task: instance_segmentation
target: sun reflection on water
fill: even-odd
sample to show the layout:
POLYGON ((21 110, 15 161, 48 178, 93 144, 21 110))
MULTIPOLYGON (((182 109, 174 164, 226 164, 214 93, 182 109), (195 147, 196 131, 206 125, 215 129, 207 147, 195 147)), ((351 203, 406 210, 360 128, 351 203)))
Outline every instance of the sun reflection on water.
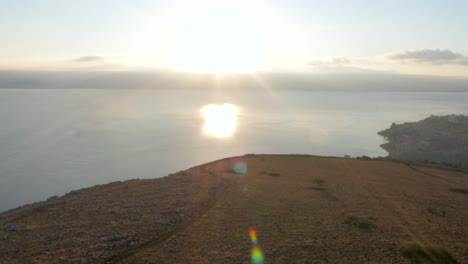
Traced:
POLYGON ((231 137, 234 133, 236 129, 237 123, 238 107, 232 104, 225 103, 221 105, 215 104, 210 104, 203 106, 201 110, 201 114, 204 120, 204 124, 203 129, 205 134, 209 135, 214 137, 223 138, 231 137))

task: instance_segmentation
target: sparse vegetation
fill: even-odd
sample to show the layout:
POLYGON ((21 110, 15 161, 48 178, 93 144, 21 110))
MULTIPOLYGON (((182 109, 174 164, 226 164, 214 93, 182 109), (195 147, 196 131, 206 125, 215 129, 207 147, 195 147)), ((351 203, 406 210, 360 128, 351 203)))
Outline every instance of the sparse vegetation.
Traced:
POLYGON ((264 221, 265 218, 265 214, 260 212, 254 212, 252 215, 252 221, 256 223, 260 223, 264 221))
POLYGON ((47 199, 47 201, 54 200, 58 198, 60 198, 56 195, 52 196, 47 199))
POLYGON ((337 197, 332 194, 330 194, 330 193, 326 191, 322 191, 321 193, 320 191, 320 197, 321 197, 327 200, 335 202, 339 200, 337 197))
POLYGON ((368 156, 364 155, 356 157, 357 159, 362 160, 371 160, 372 158, 368 156))
POLYGON ((241 232, 244 230, 236 230, 236 231, 232 233, 232 238, 236 241, 240 242, 244 240, 245 238, 245 232, 241 232))
POLYGON ((347 224, 363 229, 368 230, 370 230, 376 226, 374 222, 374 218, 373 217, 369 217, 366 219, 351 215, 352 216, 348 216, 345 220, 344 223, 347 224))
POLYGON ((412 264, 435 263, 444 263, 448 264, 453 263, 458 263, 445 249, 439 247, 433 246, 425 246, 415 242, 410 242, 400 247, 399 251, 401 255, 410 260, 412 264))
POLYGON ((459 163, 443 162, 438 162, 434 160, 424 159, 419 160, 415 159, 411 160, 393 157, 387 156, 383 156, 371 157, 363 155, 362 156, 358 156, 354 158, 360 160, 384 161, 401 162, 407 165, 426 165, 431 166, 442 167, 448 169, 452 169, 456 171, 464 172, 468 172, 468 166, 467 166, 462 163, 458 162, 459 163))
MULTIPOLYGON (((41 262, 48 263, 60 258, 78 263, 116 262, 123 258, 130 263, 138 263, 142 259, 159 264, 173 255, 175 263, 194 263, 193 252, 205 247, 220 247, 217 252, 206 251, 204 257, 208 263, 232 263, 241 260, 248 263, 249 251, 244 249, 251 243, 247 227, 257 228, 258 244, 263 247, 270 262, 310 263, 310 256, 317 256, 331 263, 412 263, 398 252, 399 246, 412 241, 412 234, 428 234, 427 239, 447 249, 456 260, 464 264, 464 239, 468 233, 459 220, 466 217, 464 194, 449 192, 449 188, 466 188, 463 181, 449 182, 427 177, 414 177, 414 170, 399 163, 316 157, 305 158, 301 156, 268 156, 268 162, 262 163, 259 156, 245 162, 250 170, 247 176, 227 173, 239 158, 227 159, 199 166, 164 178, 126 181, 84 189, 50 202, 30 205, 0 214, 0 258, 2 263, 32 263, 35 257, 26 250, 51 253, 41 255, 41 262), (345 246, 346 254, 336 254, 326 248, 345 246), (404 221, 395 223, 398 213, 404 214, 404 221), (413 184, 405 185, 412 176, 413 184), (268 176, 277 172, 281 177, 268 176), (374 175, 371 179, 360 175, 374 175), (392 177, 397 171, 400 177, 392 177), (383 184, 372 184, 380 180, 383 184), (402 194, 413 194, 410 198, 402 194), (409 199, 417 195, 419 199, 409 199), (431 230, 437 226, 440 230, 431 230)), ((439 170, 436 174, 450 180, 451 171, 439 170)))
POLYGON ((430 207, 428 208, 427 209, 427 210, 430 214, 441 217, 445 217, 446 213, 446 211, 440 211, 435 208, 431 207, 430 207))
POLYGON ((467 189, 459 188, 450 188, 449 190, 450 192, 454 192, 464 194, 468 194, 468 190, 467 189))
POLYGON ((315 184, 317 188, 322 189, 325 183, 325 181, 321 178, 317 178, 319 177, 315 178, 314 177, 313 181, 315 184))
POLYGON ((262 175, 266 175, 274 177, 279 177, 280 175, 280 173, 274 172, 260 171, 259 173, 262 175))
POLYGON ((401 162, 401 160, 387 156, 378 156, 370 159, 372 160, 385 161, 400 162, 401 162))

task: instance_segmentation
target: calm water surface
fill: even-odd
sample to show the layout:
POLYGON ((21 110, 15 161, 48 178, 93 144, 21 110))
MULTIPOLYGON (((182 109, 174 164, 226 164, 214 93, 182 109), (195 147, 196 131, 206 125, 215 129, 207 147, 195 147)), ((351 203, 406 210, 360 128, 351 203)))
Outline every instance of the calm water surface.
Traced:
POLYGON ((229 156, 251 153, 295 153, 337 156, 350 155, 362 155, 377 156, 387 154, 378 146, 385 141, 375 133, 390 126, 392 122, 416 121, 433 114, 468 114, 468 93, 417 93, 285 91, 226 91, 96 90, 26 90, 0 89, 0 211, 68 192, 72 190, 103 183, 136 178, 156 178, 199 164, 229 156), (238 107, 237 126, 231 137, 219 138, 203 132, 204 122, 200 112, 203 105, 229 103, 238 107))

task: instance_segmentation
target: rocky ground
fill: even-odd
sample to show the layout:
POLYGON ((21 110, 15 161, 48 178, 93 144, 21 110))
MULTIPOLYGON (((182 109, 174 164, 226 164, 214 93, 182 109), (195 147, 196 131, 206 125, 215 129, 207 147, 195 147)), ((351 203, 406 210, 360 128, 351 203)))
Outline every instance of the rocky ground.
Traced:
POLYGON ((0 263, 250 263, 252 242, 248 232, 252 227, 257 231, 258 246, 262 249, 265 263, 409 263, 398 249, 407 242, 416 242, 422 245, 435 245, 445 249, 460 263, 468 263, 468 194, 468 175, 459 172, 386 161, 363 160, 292 155, 248 155, 213 162, 158 179, 117 182, 76 191, 47 201, 25 206, 0 214, 0 263))

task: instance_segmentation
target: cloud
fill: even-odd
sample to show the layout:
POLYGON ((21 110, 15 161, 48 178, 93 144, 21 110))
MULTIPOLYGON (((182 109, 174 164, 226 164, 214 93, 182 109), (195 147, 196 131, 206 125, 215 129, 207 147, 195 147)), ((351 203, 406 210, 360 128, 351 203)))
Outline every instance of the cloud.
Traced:
POLYGON ((456 52, 446 49, 416 49, 414 50, 407 50, 391 54, 387 56, 391 60, 398 61, 402 63, 412 62, 415 63, 421 63, 437 65, 449 64, 466 65, 468 66, 468 57, 456 52))
POLYGON ((83 56, 75 59, 72 61, 79 62, 105 62, 109 60, 118 59, 123 58, 121 57, 106 57, 94 55, 91 55, 87 56, 83 56))
POLYGON ((362 74, 378 73, 382 73, 389 72, 386 70, 377 70, 372 67, 372 62, 367 58, 357 58, 335 57, 331 57, 327 59, 313 60, 308 62, 308 65, 318 72, 323 73, 351 74, 357 74, 364 73, 362 74))
POLYGON ((79 62, 93 62, 105 60, 106 58, 99 56, 84 56, 74 59, 74 61, 79 62))
POLYGON ((342 57, 332 57, 332 58, 325 60, 317 60, 311 61, 310 60, 309 65, 314 66, 342 66, 348 64, 352 63, 351 62, 348 58, 342 57))

